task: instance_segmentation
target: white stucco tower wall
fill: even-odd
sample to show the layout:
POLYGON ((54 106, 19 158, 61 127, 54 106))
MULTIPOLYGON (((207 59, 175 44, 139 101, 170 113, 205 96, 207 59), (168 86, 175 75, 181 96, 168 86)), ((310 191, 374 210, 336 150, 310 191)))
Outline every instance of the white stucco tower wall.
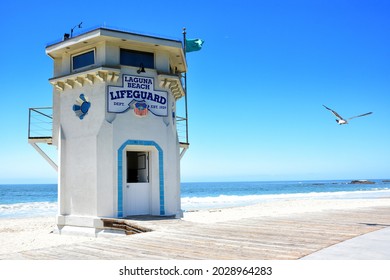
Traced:
POLYGON ((58 172, 58 206, 57 225, 60 233, 69 230, 99 232, 103 226, 101 218, 120 218, 133 215, 149 215, 181 217, 180 200, 180 146, 187 143, 180 143, 177 132, 176 121, 176 101, 184 96, 184 92, 181 81, 182 73, 186 72, 186 63, 181 41, 137 34, 104 28, 98 28, 48 46, 45 52, 54 60, 54 72, 50 82, 53 86, 53 145, 57 146, 59 155, 58 172))

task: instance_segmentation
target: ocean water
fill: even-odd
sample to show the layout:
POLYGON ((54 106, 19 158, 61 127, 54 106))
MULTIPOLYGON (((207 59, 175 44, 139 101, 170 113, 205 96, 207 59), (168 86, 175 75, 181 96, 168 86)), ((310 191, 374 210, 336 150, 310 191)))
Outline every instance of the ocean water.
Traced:
POLYGON ((351 180, 328 180, 326 181, 283 181, 261 182, 236 182, 214 183, 186 183, 182 184, 182 209, 186 210, 207 209, 212 208, 241 206, 276 200, 301 199, 354 199, 371 198, 390 197, 390 182, 387 180, 369 180, 376 184, 350 184, 351 180))
POLYGON ((32 185, 24 184, 17 185, 0 185, 0 218, 5 217, 21 217, 40 216, 55 215, 57 211, 57 184, 30 184, 32 185))
MULTIPOLYGON (((249 205, 274 200, 286 200, 295 198, 306 199, 350 199, 373 198, 390 197, 390 182, 386 180, 372 180, 376 184, 349 184, 350 180, 335 180, 331 181, 302 181, 258 182, 243 182, 181 183, 182 210, 186 211, 204 209, 239 206, 249 205)), ((55 215, 57 210, 57 184, 33 184, 31 185, 0 185, 0 218, 41 216, 55 215)))

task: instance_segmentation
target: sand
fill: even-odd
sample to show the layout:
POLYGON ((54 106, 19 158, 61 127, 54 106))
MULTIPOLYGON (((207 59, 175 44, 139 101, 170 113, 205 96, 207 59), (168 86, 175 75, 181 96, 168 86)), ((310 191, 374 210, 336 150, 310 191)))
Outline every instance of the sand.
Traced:
POLYGON ((81 242, 94 239, 93 237, 78 236, 74 236, 54 234, 53 231, 55 227, 55 217, 34 217, 32 218, 24 218, 0 219, 0 255, 23 251, 60 245, 81 242))
POLYGON ((212 209, 185 213, 184 220, 202 223, 211 223, 235 220, 246 218, 266 216, 268 217, 287 216, 291 214, 301 214, 309 212, 317 212, 331 210, 356 209, 363 207, 390 206, 390 198, 377 198, 375 199, 346 199, 328 200, 306 199, 295 199, 280 201, 266 202, 254 205, 221 209, 212 209))
MULTIPOLYGON (((293 214, 303 214, 309 212, 313 212, 342 209, 356 209, 364 207, 377 207, 390 205, 390 198, 382 198, 378 199, 361 199, 339 200, 322 200, 308 199, 267 202, 249 206, 205 210, 185 212, 183 220, 195 223, 215 223, 246 218, 266 216, 268 217, 287 216, 293 214)), ((53 233, 55 226, 55 217, 35 217, 33 218, 24 218, 0 219, 0 255, 4 254, 8 254, 35 249, 96 240, 95 237, 60 235, 53 233)))

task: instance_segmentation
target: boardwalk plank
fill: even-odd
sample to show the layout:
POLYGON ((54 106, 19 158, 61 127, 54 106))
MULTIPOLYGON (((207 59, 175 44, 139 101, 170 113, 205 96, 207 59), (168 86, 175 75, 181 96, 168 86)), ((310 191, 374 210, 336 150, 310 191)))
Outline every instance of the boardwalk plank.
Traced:
POLYGON ((135 259, 139 260, 146 259, 254 259, 274 260, 291 259, 298 259, 304 256, 337 243, 390 225, 390 206, 388 207, 364 208, 353 210, 345 210, 298 214, 280 217, 258 217, 254 218, 228 221, 212 224, 206 224, 170 219, 164 220, 138 219, 128 221, 155 230, 151 232, 113 238, 99 238, 95 240, 72 244, 32 250, 6 255, 0 255, 0 259, 96 259, 135 259))

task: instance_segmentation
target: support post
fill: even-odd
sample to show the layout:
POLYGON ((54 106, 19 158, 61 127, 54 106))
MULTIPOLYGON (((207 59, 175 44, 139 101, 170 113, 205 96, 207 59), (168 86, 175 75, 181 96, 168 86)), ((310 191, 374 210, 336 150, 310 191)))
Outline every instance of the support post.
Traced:
POLYGON ((31 142, 30 143, 36 151, 38 151, 39 154, 52 166, 55 170, 56 171, 58 172, 58 167, 56 163, 35 143, 31 142))
MULTIPOLYGON (((185 108, 186 130, 186 143, 189 143, 188 130, 188 115, 187 98, 187 72, 185 72, 184 75, 184 83, 185 83, 184 87, 185 97, 184 95, 185 101, 185 108)), ((183 36, 184 50, 184 54, 186 60, 186 28, 183 28, 183 36)))

